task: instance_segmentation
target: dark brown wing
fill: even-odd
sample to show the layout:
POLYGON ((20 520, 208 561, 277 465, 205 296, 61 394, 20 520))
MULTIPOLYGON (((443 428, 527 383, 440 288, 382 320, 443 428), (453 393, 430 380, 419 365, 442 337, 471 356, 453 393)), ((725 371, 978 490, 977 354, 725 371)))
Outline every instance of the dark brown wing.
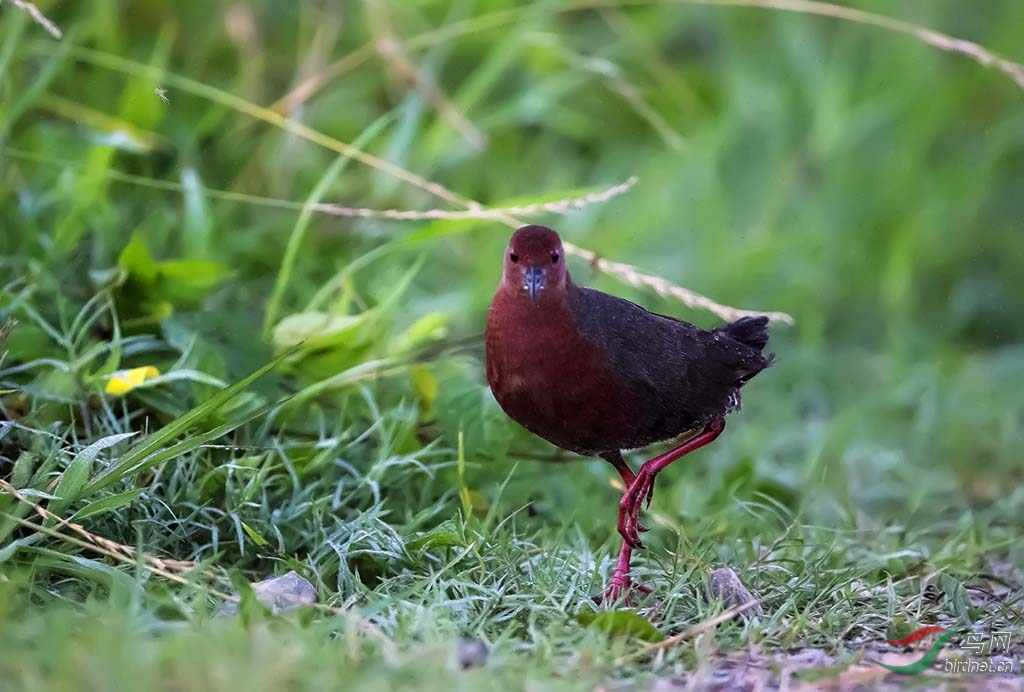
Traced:
POLYGON ((604 350, 611 367, 637 402, 635 426, 629 446, 641 446, 672 437, 721 417, 739 406, 739 387, 771 362, 759 349, 758 339, 764 335, 764 317, 736 323, 714 330, 705 330, 684 321, 650 312, 632 302, 591 289, 577 288, 570 293, 570 311, 582 336, 604 350), (754 339, 737 340, 736 335, 746 337, 760 326, 760 331, 754 339))

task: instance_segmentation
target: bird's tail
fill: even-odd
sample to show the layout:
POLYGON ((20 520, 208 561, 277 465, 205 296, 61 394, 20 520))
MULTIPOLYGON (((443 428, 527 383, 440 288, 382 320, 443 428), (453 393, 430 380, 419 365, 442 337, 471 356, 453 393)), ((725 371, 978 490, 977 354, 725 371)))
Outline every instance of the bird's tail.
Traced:
POLYGON ((762 352, 767 343, 769 338, 767 330, 769 319, 765 315, 756 317, 745 317, 718 328, 715 331, 762 352))
POLYGON ((718 334, 726 336, 750 349, 744 354, 739 354, 739 362, 736 369, 738 387, 742 386, 750 379, 773 363, 774 359, 774 354, 763 352, 769 338, 767 327, 769 320, 765 315, 755 317, 745 317, 713 330, 718 334))

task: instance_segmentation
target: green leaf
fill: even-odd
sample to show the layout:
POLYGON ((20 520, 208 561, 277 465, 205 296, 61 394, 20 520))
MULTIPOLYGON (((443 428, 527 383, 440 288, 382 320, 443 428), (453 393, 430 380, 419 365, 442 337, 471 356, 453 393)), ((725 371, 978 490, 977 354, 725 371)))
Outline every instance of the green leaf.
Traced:
POLYGON ((467 519, 471 516, 473 507, 471 492, 466 482, 465 473, 466 467, 466 463, 464 439, 464 432, 460 429, 458 433, 457 460, 457 468, 459 483, 459 494, 464 516, 467 519))
POLYGON ((920 627, 915 621, 908 621, 902 616, 898 616, 890 622, 886 632, 886 639, 895 640, 903 639, 920 627))
POLYGON ((439 385, 437 379, 428 367, 424 365, 415 365, 410 368, 410 378, 414 390, 421 402, 424 415, 430 415, 434 402, 437 398, 439 390, 439 385))
POLYGON ((584 612, 577 614, 576 618, 578 622, 584 626, 599 629, 613 636, 627 636, 650 642, 662 641, 665 637, 651 622, 634 611, 626 610, 614 610, 616 611, 584 612))
POLYGON ((19 492, 24 498, 36 498, 46 500, 54 502, 60 499, 58 497, 50 493, 32 488, 22 488, 19 492))
POLYGON ((393 361, 386 359, 377 359, 360 363, 334 375, 316 382, 302 389, 295 394, 281 406, 282 410, 290 410, 301 405, 310 400, 331 391, 337 391, 362 382, 379 378, 390 370, 400 368, 393 361))
POLYGON ((89 107, 70 99, 66 99, 51 93, 42 95, 38 102, 40 109, 50 112, 74 122, 81 127, 86 128, 86 134, 93 140, 100 144, 133 153, 147 153, 157 150, 165 150, 170 147, 166 139, 154 132, 141 128, 126 120, 89 107))
POLYGON ((128 505, 135 501, 145 491, 141 487, 128 491, 108 496, 85 505, 70 518, 76 521, 81 521, 87 518, 128 505))
POLYGON ((12 541, 8 544, 0 548, 0 565, 6 562, 12 557, 13 557, 22 546, 31 543, 36 534, 12 541))
POLYGON ((124 270, 127 275, 142 284, 152 284, 157 278, 157 266, 140 233, 134 233, 129 243, 122 251, 118 259, 118 265, 124 270))
POLYGON ((118 369, 121 363, 122 347, 123 341, 120 326, 120 319, 117 311, 111 302, 108 306, 110 314, 112 330, 112 335, 110 339, 110 348, 108 356, 105 361, 96 371, 92 373, 92 378, 100 378, 110 375, 118 369))
POLYGON ((440 547, 444 548, 449 547, 463 547, 467 544, 454 533, 450 531, 434 531, 409 540, 406 544, 407 549, 412 550, 427 550, 440 547))
POLYGON ((119 256, 118 263, 123 275, 117 294, 123 318, 125 305, 130 306, 129 314, 141 313, 151 317, 164 317, 171 313, 174 303, 196 303, 208 294, 211 288, 231 273, 227 267, 207 259, 178 259, 156 262, 145 243, 142 233, 136 232, 119 256))
MULTIPOLYGON (((194 433, 179 442, 161 450, 150 453, 131 465, 123 463, 119 465, 117 469, 100 476, 86 489, 90 492, 103 488, 115 482, 138 474, 165 462, 188 453, 203 445, 222 437, 249 421, 263 416, 272 410, 273 406, 265 406, 246 415, 239 420, 221 425, 201 433, 194 433)), ((197 407, 185 415, 190 415, 201 407, 197 407)), ((138 458, 139 454, 133 454, 133 460, 138 458)), ((154 435, 160 435, 164 429, 154 435)))
POLYGON ((258 532, 245 523, 240 521, 243 530, 257 546, 262 547, 269 545, 269 542, 258 532))
POLYGON ((229 275, 230 271, 222 265, 213 261, 192 259, 188 260, 172 260, 161 262, 157 265, 158 287, 158 295, 151 296, 177 303, 194 303, 202 298, 219 282, 229 275))
POLYGON ((22 548, 37 555, 32 561, 33 569, 44 571, 52 570, 85 579, 102 585, 108 589, 114 588, 116 584, 125 593, 129 593, 135 586, 133 579, 125 573, 110 565, 78 555, 67 555, 51 549, 32 546, 22 548))
POLYGON ((273 344, 277 349, 289 348, 303 344, 310 349, 324 348, 336 345, 354 346, 361 342, 360 330, 375 313, 368 311, 355 315, 332 315, 325 312, 314 311, 293 314, 283 318, 273 329, 273 344))
POLYGON ((100 439, 90 445, 77 454, 67 466, 54 492, 59 499, 51 503, 49 509, 59 516, 74 501, 78 498, 90 475, 95 460, 101 451, 117 444, 138 434, 135 432, 110 435, 100 439))
POLYGON ((26 451, 22 451, 19 455, 12 470, 10 482, 16 488, 21 488, 29 484, 34 469, 35 455, 26 451))
POLYGON ((186 167, 181 174, 184 208, 184 221, 181 238, 183 252, 190 257, 203 257, 208 256, 210 249, 210 239, 213 223, 209 208, 207 192, 197 170, 192 167, 186 167))
POLYGON ((941 587, 956 615, 968 626, 973 625, 974 620, 971 614, 971 605, 970 598, 962 582, 954 577, 946 573, 942 573, 939 578, 941 587))
POLYGON ((448 314, 440 312, 431 312, 419 318, 395 340, 391 350, 392 354, 402 354, 410 351, 426 343, 446 337, 448 314))

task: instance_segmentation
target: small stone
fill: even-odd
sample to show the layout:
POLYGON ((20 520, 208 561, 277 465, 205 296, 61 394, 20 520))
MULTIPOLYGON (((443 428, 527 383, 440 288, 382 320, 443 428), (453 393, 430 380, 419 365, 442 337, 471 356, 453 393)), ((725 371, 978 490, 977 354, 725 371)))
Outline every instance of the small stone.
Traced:
POLYGON ((870 589, 869 589, 859 580, 854 579, 847 586, 847 593, 852 597, 866 599, 870 599, 873 595, 870 589))
POLYGON ((490 650, 489 646, 484 642, 478 639, 463 638, 457 641, 455 653, 456 663, 459 668, 464 670, 485 665, 489 656, 490 650))
MULTIPOLYGON (((275 615, 289 610, 316 603, 316 590, 311 583, 293 570, 283 575, 251 584, 257 599, 275 615)), ((230 602, 222 605, 217 614, 222 615, 232 615, 238 612, 238 602, 230 602)))
MULTIPOLYGON (((710 586, 710 596, 721 600, 726 607, 730 608, 748 604, 757 600, 741 582, 734 570, 724 567, 712 571, 709 576, 710 586)), ((749 609, 755 614, 763 616, 763 608, 758 604, 749 609)))

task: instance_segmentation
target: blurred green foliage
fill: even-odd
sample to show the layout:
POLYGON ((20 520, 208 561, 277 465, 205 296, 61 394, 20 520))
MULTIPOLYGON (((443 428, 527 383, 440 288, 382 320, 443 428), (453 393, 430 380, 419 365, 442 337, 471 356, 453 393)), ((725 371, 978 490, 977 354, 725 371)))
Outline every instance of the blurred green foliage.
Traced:
MULTIPOLYGON (((535 658, 535 671, 583 670, 580 680, 601 680, 625 645, 567 616, 599 588, 615 554, 614 493, 604 464, 570 460, 506 420, 482 381, 482 327, 510 229, 494 221, 404 221, 319 214, 315 203, 384 209, 456 208, 421 185, 365 161, 371 155, 487 206, 536 203, 639 178, 631 193, 563 216, 537 216, 574 243, 735 306, 791 312, 797 324, 772 331, 778 363, 746 388, 744 407, 720 442, 660 479, 644 572, 667 597, 658 627, 666 631, 707 615, 696 586, 705 567, 727 561, 763 599, 769 616, 757 625, 729 625, 722 647, 813 645, 841 653, 856 637, 881 638, 894 612, 922 622, 945 618, 1000 624, 1020 600, 1024 407, 1023 157, 1024 91, 1003 73, 902 34, 844 21, 747 7, 494 0, 174 3, 85 0, 37 4, 65 33, 57 42, 8 2, 0 6, 0 318, 18 321, 0 343, 4 425, 0 434, 0 478, 102 536, 156 554, 256 576, 294 567, 314 581, 324 601, 359 607, 391 638, 439 647, 456 633, 478 634, 535 658), (1010 595, 981 609, 965 601, 963 582, 1011 568, 1010 595), (151 364, 164 374, 119 399, 102 392, 111 373, 151 364), (927 578, 939 570, 960 597, 923 601, 927 578), (849 595, 852 579, 875 591, 866 604, 849 595)), ((210 593, 159 581, 68 541, 11 494, 0 496, 0 586, 0 613, 24 614, 27 603, 102 594, 116 604, 109 645, 201 613, 210 593)), ((1013 0, 873 2, 854 5, 978 42, 997 54, 1020 58, 1024 5, 1013 0)), ((570 260, 574 279, 705 325, 716 320, 570 260)), ((9 636, 25 645, 74 617, 59 609, 9 636)), ((366 685, 383 677, 352 649, 345 661, 366 685)), ((193 632, 174 639, 162 655, 179 658, 199 646, 193 632)), ((692 665, 708 652, 683 647, 668 664, 692 665)), ((318 630, 302 631, 293 647, 314 647, 318 630)))

